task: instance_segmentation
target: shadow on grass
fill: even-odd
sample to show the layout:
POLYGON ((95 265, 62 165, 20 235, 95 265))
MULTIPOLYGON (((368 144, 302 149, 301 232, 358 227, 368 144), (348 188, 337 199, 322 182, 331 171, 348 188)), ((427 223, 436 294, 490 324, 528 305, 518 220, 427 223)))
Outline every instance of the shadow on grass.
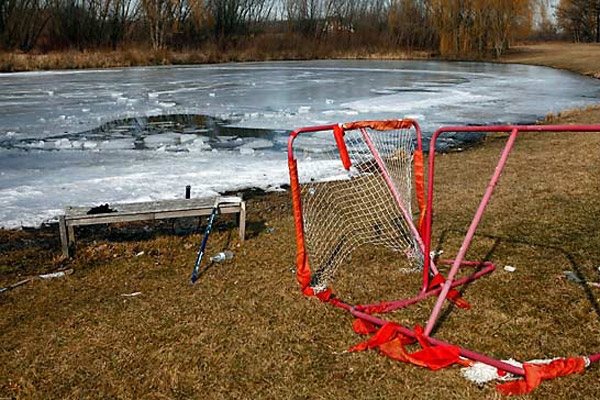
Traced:
MULTIPOLYGON (((76 240, 77 246, 96 241, 121 242, 135 242, 152 241, 165 236, 175 236, 182 237, 197 234, 203 235, 205 231, 208 217, 196 217, 192 218, 183 218, 154 221, 134 222, 76 227, 76 240)), ((213 225, 213 231, 226 231, 237 232, 239 226, 235 216, 225 215, 218 215, 213 225)), ((265 221, 246 221, 246 238, 251 238, 256 236, 262 231, 266 229, 265 221)), ((78 248, 74 248, 74 255, 78 248)))
MULTIPOLYGON (((600 320, 600 306, 596 297, 589 286, 587 284, 588 280, 584 274, 581 265, 573 254, 566 250, 560 247, 517 238, 509 238, 485 234, 478 234, 475 236, 492 240, 493 244, 483 257, 477 261, 484 262, 490 261, 498 247, 502 244, 522 245, 538 247, 550 251, 554 251, 563 255, 569 263, 576 276, 581 282, 572 284, 578 284, 582 288, 584 293, 598 317, 600 320)), ((448 302, 448 305, 438 319, 432 331, 431 335, 433 336, 448 318, 456 306, 454 303, 448 302)), ((436 246, 437 251, 441 250, 450 233, 455 233, 464 237, 467 232, 454 229, 448 229, 443 231, 436 246)), ((458 293, 462 296, 474 281, 461 285, 458 293)), ((478 271, 484 267, 480 267, 475 270, 478 271)))

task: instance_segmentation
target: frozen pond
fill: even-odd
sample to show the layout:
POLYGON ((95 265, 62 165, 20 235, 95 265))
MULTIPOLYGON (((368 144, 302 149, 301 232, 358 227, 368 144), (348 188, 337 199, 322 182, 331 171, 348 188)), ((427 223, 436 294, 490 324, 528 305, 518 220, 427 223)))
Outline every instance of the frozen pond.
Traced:
POLYGON ((426 61, 308 61, 301 62, 251 63, 216 65, 0 74, 0 227, 33 226, 55 216, 67 205, 95 205, 102 203, 181 198, 186 184, 192 185, 192 196, 199 196, 249 187, 276 188, 289 180, 283 149, 288 131, 302 126, 370 119, 415 118, 429 134, 440 125, 457 124, 530 123, 550 112, 599 103, 600 85, 598 81, 571 73, 542 67, 477 63, 454 63, 426 61), (170 119, 160 116, 177 114, 170 119))

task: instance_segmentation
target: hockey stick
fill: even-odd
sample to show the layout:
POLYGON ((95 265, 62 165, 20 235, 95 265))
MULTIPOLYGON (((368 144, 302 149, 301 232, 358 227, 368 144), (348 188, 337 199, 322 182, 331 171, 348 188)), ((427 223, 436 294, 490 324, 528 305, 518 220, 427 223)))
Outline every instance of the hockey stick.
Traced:
POLYGON ((205 231, 202 243, 199 251, 197 257, 195 265, 191 279, 191 283, 195 283, 198 277, 198 272, 201 262, 202 258, 204 254, 207 241, 211 231, 213 222, 216 214, 218 210, 220 201, 220 197, 217 197, 216 199, 209 218, 207 227, 205 231))
POLYGON ((0 289, 0 294, 4 293, 15 288, 25 284, 36 279, 50 279, 64 276, 69 275, 73 273, 73 269, 68 269, 68 270, 52 273, 47 274, 43 274, 31 277, 5 287, 0 289))

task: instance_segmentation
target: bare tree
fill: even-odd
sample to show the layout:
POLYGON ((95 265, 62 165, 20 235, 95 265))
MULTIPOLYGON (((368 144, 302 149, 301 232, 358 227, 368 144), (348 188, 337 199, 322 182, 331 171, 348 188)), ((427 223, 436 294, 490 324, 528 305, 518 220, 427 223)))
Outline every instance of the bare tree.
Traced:
POLYGON ((572 39, 576 42, 591 42, 593 41, 600 42, 600 0, 560 0, 556 15, 559 26, 566 32, 571 35, 572 39))
POLYGON ((115 49, 126 40, 126 38, 132 35, 135 24, 139 19, 141 6, 139 1, 135 0, 112 0, 110 3, 110 12, 108 22, 108 42, 111 48, 115 49))
POLYGON ((175 23, 174 16, 174 3, 170 0, 141 0, 142 9, 145 17, 145 21, 148 27, 152 46, 154 50, 164 49, 167 43, 168 37, 172 32, 175 23))
POLYGON ((48 4, 46 0, 0 0, 0 39, 3 46, 9 49, 19 49, 22 51, 27 52, 33 49, 47 24, 50 17, 48 13, 48 4))

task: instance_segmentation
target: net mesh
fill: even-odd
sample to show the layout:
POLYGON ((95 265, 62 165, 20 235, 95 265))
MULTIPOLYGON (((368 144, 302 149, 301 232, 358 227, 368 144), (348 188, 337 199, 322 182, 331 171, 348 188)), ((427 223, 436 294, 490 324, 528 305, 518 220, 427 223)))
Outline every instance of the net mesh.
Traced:
POLYGON ((406 218, 412 219, 411 204, 412 182, 413 136, 410 129, 375 130, 368 127, 346 131, 344 139, 352 165, 348 171, 344 169, 340 158, 340 154, 331 131, 298 136, 294 144, 294 152, 297 162, 306 253, 312 274, 310 285, 316 293, 325 290, 333 279, 338 269, 358 247, 366 245, 382 246, 407 256, 413 267, 422 267, 423 256, 415 235, 406 218), (400 199, 404 209, 398 205, 396 197, 400 199))

